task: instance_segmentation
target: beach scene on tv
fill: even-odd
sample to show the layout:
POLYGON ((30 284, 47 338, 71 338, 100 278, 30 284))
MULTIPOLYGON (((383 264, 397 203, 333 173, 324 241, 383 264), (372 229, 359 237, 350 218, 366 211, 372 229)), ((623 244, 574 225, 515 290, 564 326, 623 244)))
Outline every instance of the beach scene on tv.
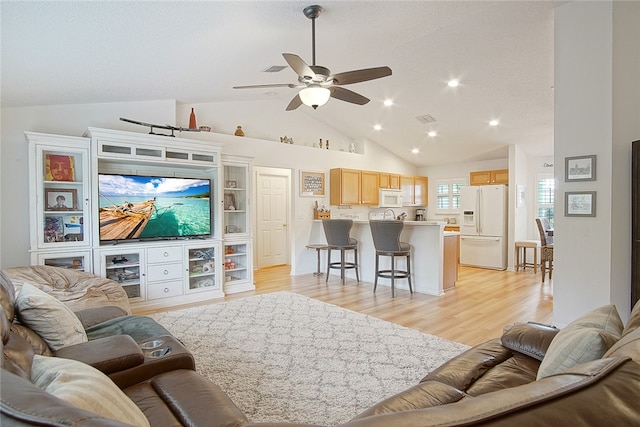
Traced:
POLYGON ((211 230, 210 211, 210 181, 206 179, 199 179, 100 174, 98 183, 99 197, 99 217, 100 241, 136 239, 175 238, 209 235, 211 230))

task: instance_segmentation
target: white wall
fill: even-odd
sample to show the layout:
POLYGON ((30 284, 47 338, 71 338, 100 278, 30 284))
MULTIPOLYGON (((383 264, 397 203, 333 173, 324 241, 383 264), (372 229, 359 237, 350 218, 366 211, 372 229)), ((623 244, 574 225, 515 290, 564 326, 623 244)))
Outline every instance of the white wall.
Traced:
POLYGON ((640 18, 640 2, 570 2, 557 8, 555 14, 555 173, 557 188, 555 207, 556 214, 554 244, 554 322, 562 326, 592 308, 611 303, 616 305, 623 319, 627 319, 630 309, 630 204, 630 162, 631 142, 640 135, 638 76, 639 76, 640 37, 637 23, 640 18), (568 156, 587 155, 597 155, 596 181, 564 183, 564 159, 568 156), (564 196, 566 191, 588 191, 597 191, 596 217, 577 218, 564 216, 564 196))

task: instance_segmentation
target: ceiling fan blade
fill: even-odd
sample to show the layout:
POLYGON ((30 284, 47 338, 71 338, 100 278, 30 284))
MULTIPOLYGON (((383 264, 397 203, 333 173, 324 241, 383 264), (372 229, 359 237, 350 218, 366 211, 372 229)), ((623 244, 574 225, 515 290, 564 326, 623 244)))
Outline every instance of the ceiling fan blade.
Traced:
POLYGON ((286 109, 286 111, 291 111, 296 109, 300 106, 302 105, 302 101, 299 95, 299 94, 292 99, 286 109))
POLYGON ((307 80, 312 80, 316 78, 316 74, 298 55, 287 53, 282 53, 283 56, 287 62, 290 67, 301 77, 307 80))
POLYGON ((261 88, 284 87, 295 88, 300 87, 299 85, 293 84, 264 84, 260 85, 253 85, 235 86, 232 88, 237 89, 242 89, 261 88))
POLYGON ((370 99, 363 96, 350 90, 340 87, 331 87, 330 89, 331 93, 330 97, 359 105, 364 105, 368 103, 370 99))
POLYGON ((392 74, 392 70, 388 67, 384 66, 385 67, 379 67, 350 71, 336 74, 332 76, 333 80, 333 84, 340 85, 344 85, 367 81, 388 76, 392 74))

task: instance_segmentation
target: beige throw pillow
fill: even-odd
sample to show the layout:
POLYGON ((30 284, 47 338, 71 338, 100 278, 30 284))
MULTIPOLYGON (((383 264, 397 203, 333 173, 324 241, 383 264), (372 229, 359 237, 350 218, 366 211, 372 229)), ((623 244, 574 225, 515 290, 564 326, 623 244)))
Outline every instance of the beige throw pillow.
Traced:
POLYGON ((623 329, 623 324, 614 305, 607 305, 591 311, 563 328, 553 339, 543 359, 537 374, 538 379, 553 375, 578 364, 601 358, 609 348, 619 340, 623 329))
POLYGON ((149 421, 143 413, 106 375, 89 365, 73 360, 55 357, 50 357, 35 355, 31 372, 31 380, 35 385, 58 398, 74 406, 110 419, 137 426, 150 427, 149 421))
POLYGON ((54 297, 49 295, 32 285, 25 283, 16 298, 16 312, 21 323, 31 329, 41 337, 53 351, 72 345, 88 341, 86 333, 80 321, 68 307, 54 297))

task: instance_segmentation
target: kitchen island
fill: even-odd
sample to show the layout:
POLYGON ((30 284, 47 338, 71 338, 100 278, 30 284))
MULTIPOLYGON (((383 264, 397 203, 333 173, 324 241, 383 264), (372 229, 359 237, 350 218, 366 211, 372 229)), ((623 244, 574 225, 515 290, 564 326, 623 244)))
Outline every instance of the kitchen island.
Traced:
MULTIPOLYGON (((404 221, 404 226, 400 240, 408 243, 412 246, 411 257, 412 283, 414 292, 432 295, 441 295, 452 284, 444 285, 444 268, 445 260, 444 235, 457 235, 458 233, 444 231, 445 222, 433 221, 404 221)), ((350 235, 358 240, 359 248, 360 280, 373 283, 375 279, 375 249, 368 220, 355 220, 350 235)), ((310 243, 326 244, 322 221, 315 219, 311 232, 310 243)), ((406 279, 398 279, 395 284, 396 288, 408 290, 408 283, 406 279)), ((380 257, 380 268, 390 268, 390 257, 380 257)), ((398 269, 406 268, 406 258, 400 257, 396 260, 398 269)), ((390 279, 379 278, 377 285, 390 287, 390 279)), ((332 269, 330 281, 339 280, 339 270, 332 269)), ((355 281, 355 271, 347 270, 347 277, 355 281)), ((339 261, 339 252, 335 250, 331 261, 339 261)), ((326 258, 323 257, 322 269, 326 274, 326 258)), ((352 253, 347 253, 347 260, 352 259, 352 253)))

